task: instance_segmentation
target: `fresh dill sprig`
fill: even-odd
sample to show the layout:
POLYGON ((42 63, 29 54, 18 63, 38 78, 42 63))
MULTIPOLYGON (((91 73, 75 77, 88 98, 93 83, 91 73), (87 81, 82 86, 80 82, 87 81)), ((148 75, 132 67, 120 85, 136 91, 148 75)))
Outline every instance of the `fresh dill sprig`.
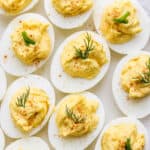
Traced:
POLYGON ((148 71, 143 73, 140 73, 140 76, 137 78, 135 78, 136 81, 145 85, 146 86, 150 85, 150 56, 148 60, 146 63, 146 67, 148 71))
POLYGON ((74 123, 83 123, 85 120, 85 118, 81 118, 81 117, 76 115, 70 108, 68 108, 67 104, 66 106, 66 113, 69 119, 70 117, 71 121, 72 119, 74 123))
POLYGON ((130 14, 130 12, 128 10, 125 14, 118 18, 115 18, 112 20, 116 23, 122 23, 127 24, 128 22, 127 18, 130 14))
POLYGON ((23 31, 22 34, 23 39, 26 45, 29 46, 30 44, 35 45, 35 41, 34 41, 30 38, 28 36, 26 31, 23 31))
POLYGON ((82 51, 80 48, 74 47, 76 51, 76 57, 79 58, 84 59, 88 58, 90 51, 91 51, 95 48, 94 47, 93 41, 90 34, 89 36, 89 33, 86 33, 85 40, 84 38, 85 51, 82 51))
POLYGON ((21 96, 17 97, 17 101, 16 104, 18 107, 22 107, 25 108, 25 105, 29 96, 30 92, 30 88, 27 88, 25 94, 24 92, 21 96))
POLYGON ((125 143, 125 150, 132 150, 131 146, 131 142, 130 138, 127 138, 127 139, 125 143))

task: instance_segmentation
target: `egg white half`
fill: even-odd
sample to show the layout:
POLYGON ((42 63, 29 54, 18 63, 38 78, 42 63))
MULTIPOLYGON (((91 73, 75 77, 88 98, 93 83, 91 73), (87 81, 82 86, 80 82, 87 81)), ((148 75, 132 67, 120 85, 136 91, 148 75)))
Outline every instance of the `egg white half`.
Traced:
MULTIPOLYGON (((104 124, 105 118, 105 114, 103 104, 100 98, 93 94, 94 93, 87 92, 83 92, 85 93, 80 93, 84 96, 89 100, 97 100, 99 103, 99 107, 96 113, 97 114, 99 118, 99 122, 96 129, 92 131, 93 132, 87 134, 80 137, 76 137, 62 138, 59 136, 58 129, 55 121, 56 113, 53 113, 53 114, 49 122, 48 129, 48 134, 49 140, 52 145, 55 149, 64 150, 82 150, 89 146, 94 140, 97 137, 101 130, 104 124)), ((56 107, 56 109, 58 108, 61 103, 65 101, 68 97, 69 96, 65 96, 61 101, 56 107)))
MULTIPOLYGON (((108 41, 107 41, 110 48, 114 51, 121 54, 128 54, 133 52, 134 51, 142 50, 146 45, 149 39, 150 35, 150 19, 148 15, 147 15, 145 11, 142 7, 137 0, 130 0, 137 9, 137 15, 139 19, 142 30, 141 32, 136 35, 133 39, 125 43, 121 44, 113 44, 108 41)), ((102 35, 102 33, 99 29, 103 12, 106 7, 107 6, 113 3, 116 0, 106 0, 102 2, 98 0, 95 6, 94 18, 94 22, 97 32, 102 35)))
POLYGON ((51 48, 50 46, 51 51, 48 57, 45 59, 41 61, 37 64, 29 65, 27 65, 21 62, 15 55, 11 47, 12 44, 11 37, 12 32, 18 27, 20 21, 28 20, 33 19, 39 20, 40 21, 44 23, 48 23, 49 25, 49 21, 42 16, 38 14, 32 13, 28 13, 17 17, 12 21, 10 23, 7 27, 2 37, 0 48, 0 62, 5 71, 10 74, 16 76, 22 76, 26 75, 35 71, 41 67, 46 63, 50 56, 54 47, 55 36, 54 31, 52 25, 49 26, 48 31, 51 41, 51 48))
POLYGON ((7 86, 7 81, 5 73, 1 67, 0 68, 0 83, 1 81, 0 88, 0 103, 5 93, 7 86))
POLYGON ((5 145, 5 138, 3 133, 1 129, 0 130, 0 150, 3 150, 5 145))
POLYGON ((110 52, 106 42, 97 34, 91 31, 80 31, 68 37, 60 46, 57 50, 53 58, 50 68, 50 74, 51 80, 56 88, 60 91, 67 93, 72 93, 84 91, 89 89, 96 85, 104 76, 106 73, 109 67, 110 61, 110 52), (69 75, 63 71, 63 70, 60 59, 61 57, 61 55, 66 44, 80 35, 87 32, 92 35, 92 36, 98 43, 102 44, 106 53, 106 55, 108 62, 105 64, 104 64, 99 73, 95 78, 88 80, 89 79, 79 78, 74 78, 69 75))
POLYGON ((36 75, 29 75, 18 79, 11 84, 6 93, 6 95, 4 98, 4 100, 1 106, 0 113, 0 123, 3 130, 8 137, 15 138, 19 138, 27 136, 31 136, 36 134, 38 132, 44 127, 53 111, 55 103, 55 95, 53 87, 51 85, 48 80, 40 76, 36 75), (16 126, 13 121, 11 116, 10 113, 9 105, 12 97, 17 90, 25 86, 28 87, 32 87, 39 88, 43 90, 48 94, 50 103, 50 106, 46 116, 42 123, 37 127, 32 130, 29 133, 25 134, 18 128, 16 126))
POLYGON ((26 138, 20 139, 14 142, 7 146, 5 150, 50 150, 47 143, 45 141, 38 137, 30 137, 26 138))
POLYGON ((140 134, 144 134, 145 138, 145 145, 144 150, 148 150, 149 148, 149 141, 148 132, 142 123, 141 121, 140 123, 140 121, 136 119, 131 117, 132 118, 128 117, 121 117, 123 118, 118 118, 112 121, 105 126, 100 135, 97 141, 95 148, 95 150, 102 150, 101 143, 103 134, 107 131, 107 129, 111 127, 112 126, 117 125, 121 123, 134 123, 137 127, 137 129, 140 134))
POLYGON ((128 55, 121 60, 118 64, 114 72, 112 82, 112 89, 114 97, 116 103, 119 108, 125 115, 138 118, 142 118, 145 117, 150 114, 150 108, 149 110, 150 102, 150 96, 147 96, 138 100, 129 100, 128 97, 128 93, 127 93, 123 90, 121 86, 120 81, 121 72, 124 66, 127 62, 133 58, 142 54, 145 54, 150 56, 150 53, 145 51, 138 51, 138 52, 128 55))
POLYGON ((55 25, 60 28, 65 29, 70 29, 75 28, 81 26, 87 21, 91 14, 92 14, 93 8, 90 9, 86 12, 82 14, 76 16, 66 17, 65 17, 56 11, 55 8, 54 8, 52 3, 51 0, 44 0, 44 5, 45 11, 48 17, 54 25, 55 25))
POLYGON ((28 11, 32 9, 39 1, 40 0, 32 0, 32 2, 25 8, 20 12, 16 14, 12 14, 5 11, 4 9, 0 8, 0 15, 12 16, 20 14, 28 11))

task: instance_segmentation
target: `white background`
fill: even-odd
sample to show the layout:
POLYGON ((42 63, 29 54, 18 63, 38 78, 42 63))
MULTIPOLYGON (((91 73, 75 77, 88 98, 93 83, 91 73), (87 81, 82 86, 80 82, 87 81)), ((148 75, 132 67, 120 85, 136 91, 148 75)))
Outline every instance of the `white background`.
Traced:
MULTIPOLYGON (((113 52, 111 52, 111 62, 109 70, 103 80, 95 87, 90 90, 92 92, 93 92, 101 98, 103 102, 105 108, 106 116, 105 124, 112 120, 113 119, 124 116, 117 107, 113 98, 111 86, 112 79, 112 75, 116 65, 117 65, 118 62, 123 56, 117 54, 113 52)), ((82 28, 74 29, 76 30, 72 30, 66 31, 68 30, 62 30, 55 27, 56 39, 55 48, 53 54, 57 48, 62 41, 68 36, 73 33, 77 31, 84 30, 95 30, 92 23, 92 19, 90 19, 82 28)), ((0 15, 0 39, 2 35, 2 33, 7 25, 11 20, 13 18, 9 17, 1 17, 0 15)), ((51 58, 50 57, 50 61, 41 69, 37 72, 36 73, 45 77, 49 79, 49 71, 51 58)), ((40 0, 39 4, 31 11, 29 12, 36 12, 41 14, 46 17, 44 10, 43 4, 43 0, 40 0)), ((149 116, 141 120, 144 124, 148 131, 150 137, 150 114, 149 116)), ((149 14, 150 16, 150 0, 139 0, 145 8, 149 14)), ((47 126, 36 136, 39 136, 49 143, 47 137, 47 126)), ((63 96, 65 96, 65 94, 61 93, 56 90, 56 102, 58 103, 63 96)), ((8 75, 7 74, 8 84, 8 85, 16 78, 8 75)), ((145 50, 150 51, 150 40, 149 43, 146 47, 145 50)), ((7 138, 6 139, 6 143, 8 144, 14 140, 7 138)), ((94 148, 94 144, 96 143, 94 143, 87 149, 89 150, 93 150, 94 148)))

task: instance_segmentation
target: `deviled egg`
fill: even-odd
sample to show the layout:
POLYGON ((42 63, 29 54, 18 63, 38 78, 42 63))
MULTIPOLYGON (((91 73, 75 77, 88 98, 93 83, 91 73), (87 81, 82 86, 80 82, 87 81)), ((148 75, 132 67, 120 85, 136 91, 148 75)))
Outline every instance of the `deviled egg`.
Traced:
POLYGON ((142 118, 150 114, 150 108, 149 110, 150 102, 149 96, 150 94, 150 53, 145 51, 137 52, 129 55, 123 58, 119 63, 116 68, 114 72, 112 83, 112 88, 114 97, 117 104, 121 111, 125 114, 129 116, 140 118, 142 118))
POLYGON ((5 150, 50 150, 47 143, 45 141, 38 137, 30 137, 26 138, 20 139, 14 142, 7 146, 5 150))
POLYGON ((87 21, 91 14, 92 13, 94 0, 44 0, 44 4, 46 13, 49 18, 50 19, 52 23, 61 28, 66 29, 70 29, 78 27, 82 25, 87 21))
POLYGON ((20 138, 26 136, 31 136, 35 134, 39 131, 44 127, 53 111, 55 103, 55 94, 53 88, 50 84, 48 80, 44 79, 45 78, 35 75, 29 75, 16 80, 11 84, 6 93, 6 95, 0 109, 0 123, 3 130, 8 137, 15 138, 20 138))
POLYGON ((133 118, 123 117, 125 118, 119 118, 112 121, 106 125, 101 133, 99 138, 98 138, 95 150, 118 150, 116 149, 125 150, 148 150, 149 148, 149 140, 147 131, 144 126, 141 122, 133 118))
POLYGON ((49 22, 49 21, 39 14, 30 13, 28 14, 24 14, 16 18, 9 24, 4 33, 2 37, 0 48, 1 48, 0 55, 0 61, 2 66, 6 72, 12 75, 17 76, 21 76, 26 75, 35 71, 45 64, 46 62, 49 58, 52 52, 54 45, 54 31, 52 26, 49 22))
POLYGON ((61 91, 63 92, 70 93, 80 92, 91 88, 94 86, 103 78, 107 71, 109 67, 110 61, 110 52, 108 47, 106 43, 100 36, 93 32, 89 31, 82 31, 74 34, 67 38, 60 46, 56 52, 53 58, 51 65, 50 72, 51 80, 56 88, 61 91))
POLYGON ((134 51, 141 50, 144 48, 149 39, 150 33, 150 28, 149 30, 150 23, 150 19, 143 8, 142 7, 138 2, 137 0, 106 0, 101 3, 102 2, 98 1, 97 2, 95 6, 94 18, 94 22, 97 32, 100 34, 107 40, 108 44, 112 50, 121 54, 128 54, 134 51))
POLYGON ((5 138, 3 133, 1 129, 0 130, 0 149, 3 150, 5 145, 5 138))
POLYGON ((89 146, 94 140, 98 135, 103 126, 105 117, 103 105, 100 99, 95 95, 89 92, 83 92, 85 93, 72 94, 65 97, 64 97, 56 107, 55 111, 52 116, 49 122, 48 130, 48 134, 50 142, 55 149, 64 150, 82 150, 89 146))
POLYGON ((40 0, 0 0, 0 15, 16 15, 27 11, 33 8, 39 1, 40 0))
POLYGON ((7 86, 7 81, 5 73, 1 67, 0 68, 0 79, 1 83, 0 90, 0 103, 5 93, 7 86))

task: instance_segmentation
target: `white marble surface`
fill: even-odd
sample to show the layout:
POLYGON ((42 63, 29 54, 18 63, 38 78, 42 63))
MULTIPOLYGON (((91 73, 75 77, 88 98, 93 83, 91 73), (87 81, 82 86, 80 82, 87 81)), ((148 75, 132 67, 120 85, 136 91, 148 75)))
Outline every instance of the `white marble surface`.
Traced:
MULTIPOLYGON (((104 104, 105 111, 106 113, 106 117, 105 124, 112 120, 113 119, 124 116, 117 107, 114 100, 112 93, 111 84, 112 79, 112 75, 116 65, 118 62, 122 57, 122 56, 115 53, 111 52, 112 60, 111 59, 111 64, 109 70, 107 74, 101 82, 96 86, 89 91, 93 92, 101 98, 104 104)), ((91 19, 82 27, 77 29, 68 31, 59 29, 55 27, 56 39, 56 43, 54 52, 62 41, 68 36, 70 35, 70 34, 83 29, 87 29, 94 30, 91 19)), ((0 39, 5 28, 12 18, 10 17, 4 17, 0 16, 0 39)), ((37 72, 36 73, 45 77, 49 79, 49 67, 51 59, 50 60, 42 69, 41 69, 37 72)), ((44 10, 43 4, 43 0, 40 0, 40 3, 31 11, 29 12, 36 12, 46 16, 44 10)), ((144 124, 148 131, 150 137, 150 114, 149 116, 141 120, 144 124)), ((148 11, 150 16, 150 0, 139 0, 145 8, 148 11)), ((47 137, 47 127, 46 127, 36 136, 39 136, 46 140, 45 141, 49 143, 47 137)), ((56 90, 56 94, 57 102, 59 102, 59 100, 66 94, 61 93, 56 90)), ((8 85, 16 78, 8 75, 7 74, 8 84, 8 85)), ((6 138, 6 144, 8 144, 13 141, 7 137, 6 138)), ((94 148, 95 143, 94 143, 87 149, 89 150, 93 150, 94 148)), ((149 43, 146 47, 145 50, 150 51, 150 40, 149 43)), ((52 150, 53 150, 51 146, 49 145, 51 149, 52 150)))
POLYGON ((150 17, 150 0, 139 0, 142 5, 146 10, 150 17))

